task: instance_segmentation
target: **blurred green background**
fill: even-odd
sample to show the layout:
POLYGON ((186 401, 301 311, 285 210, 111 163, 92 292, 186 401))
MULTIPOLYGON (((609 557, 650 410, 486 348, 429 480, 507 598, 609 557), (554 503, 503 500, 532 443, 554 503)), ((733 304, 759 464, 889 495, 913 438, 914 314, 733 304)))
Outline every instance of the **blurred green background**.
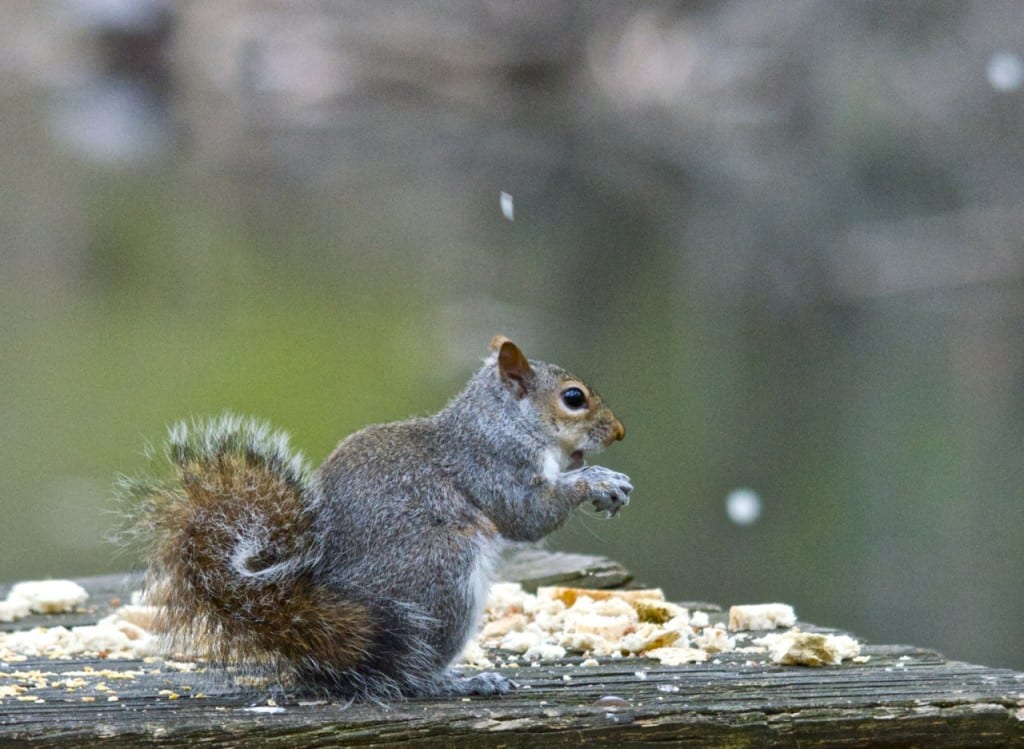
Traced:
POLYGON ((581 511, 547 545, 612 556, 675 598, 737 602, 785 601, 809 621, 848 628, 870 640, 934 646, 950 657, 1024 669, 1024 388, 1024 16, 1017 2, 545 2, 371 2, 8 0, 0 10, 0 388, 1 580, 84 575, 124 569, 133 564, 103 540, 117 521, 109 493, 114 474, 141 468, 143 447, 177 418, 233 410, 269 418, 318 462, 345 434, 368 423, 436 411, 463 384, 498 331, 514 338, 531 357, 555 361, 595 384, 626 424, 628 435, 599 461, 633 476, 634 502, 614 522, 581 511), (740 488, 753 492, 759 517, 732 520, 725 499, 740 488), (498 209, 502 190, 514 197, 514 222, 498 209))

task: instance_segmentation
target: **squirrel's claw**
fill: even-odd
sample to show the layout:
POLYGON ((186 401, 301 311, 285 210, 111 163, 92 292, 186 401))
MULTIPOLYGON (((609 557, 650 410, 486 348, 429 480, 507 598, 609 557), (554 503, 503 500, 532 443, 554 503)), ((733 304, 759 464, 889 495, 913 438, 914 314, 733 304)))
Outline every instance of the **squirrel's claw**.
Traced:
POLYGON ((591 496, 590 501, 597 512, 606 512, 609 518, 614 517, 625 506, 629 503, 629 495, 633 488, 629 476, 598 466, 594 466, 585 469, 599 475, 587 477, 590 479, 591 496))

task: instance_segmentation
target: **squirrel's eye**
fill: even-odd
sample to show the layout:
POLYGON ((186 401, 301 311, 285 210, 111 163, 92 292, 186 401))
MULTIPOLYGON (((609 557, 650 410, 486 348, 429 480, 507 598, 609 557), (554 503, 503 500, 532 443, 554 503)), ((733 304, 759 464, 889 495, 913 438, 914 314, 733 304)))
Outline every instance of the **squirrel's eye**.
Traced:
POLYGON ((561 398, 566 407, 572 410, 578 410, 587 406, 587 398, 583 391, 577 387, 569 387, 562 391, 561 398))

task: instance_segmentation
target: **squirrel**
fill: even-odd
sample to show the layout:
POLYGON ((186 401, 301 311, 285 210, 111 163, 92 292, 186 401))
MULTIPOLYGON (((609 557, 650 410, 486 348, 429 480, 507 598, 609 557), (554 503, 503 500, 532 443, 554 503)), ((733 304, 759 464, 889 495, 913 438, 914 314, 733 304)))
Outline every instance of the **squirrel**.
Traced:
POLYGON ((529 360, 512 340, 496 335, 484 364, 444 409, 433 415, 366 427, 343 440, 316 471, 288 444, 288 436, 261 422, 228 414, 209 421, 181 422, 171 427, 163 457, 151 449, 148 456, 171 478, 119 478, 120 494, 128 506, 127 537, 140 545, 147 565, 147 597, 159 610, 157 625, 172 647, 200 649, 224 664, 269 669, 281 678, 343 696, 383 701, 393 698, 504 694, 516 688, 515 682, 491 671, 463 677, 451 667, 478 625, 499 554, 507 542, 537 541, 557 528, 585 501, 612 516, 628 503, 632 486, 628 475, 585 463, 585 457, 624 437, 624 427, 593 389, 555 364, 529 360))

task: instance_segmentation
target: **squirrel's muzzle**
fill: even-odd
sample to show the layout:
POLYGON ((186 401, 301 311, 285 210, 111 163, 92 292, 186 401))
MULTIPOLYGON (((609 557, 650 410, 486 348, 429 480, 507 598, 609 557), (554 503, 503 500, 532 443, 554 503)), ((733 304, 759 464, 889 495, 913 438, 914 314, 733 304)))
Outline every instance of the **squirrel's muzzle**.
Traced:
POLYGON ((608 438, 605 441, 605 446, 609 446, 612 442, 624 439, 625 435, 625 428, 619 420, 615 419, 612 423, 608 438))

